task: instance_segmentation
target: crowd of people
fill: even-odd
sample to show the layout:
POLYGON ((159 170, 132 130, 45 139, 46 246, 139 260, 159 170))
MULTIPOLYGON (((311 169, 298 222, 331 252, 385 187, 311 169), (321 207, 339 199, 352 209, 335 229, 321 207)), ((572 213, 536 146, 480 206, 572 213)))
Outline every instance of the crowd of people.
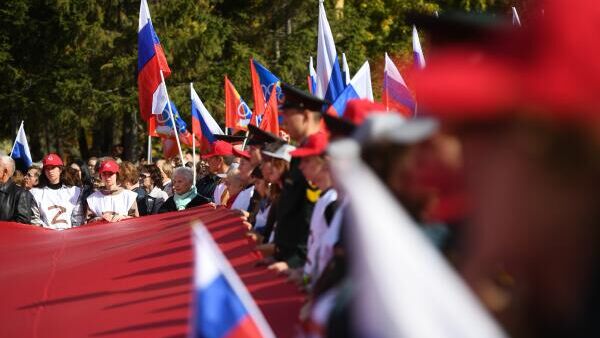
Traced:
POLYGON ((591 13, 600 14, 600 6, 584 0, 566 14, 548 1, 545 13, 527 29, 500 34, 502 41, 513 41, 498 54, 498 47, 471 41, 465 49, 442 50, 417 77, 420 105, 429 113, 414 119, 389 111, 380 103, 357 99, 349 101, 342 117, 325 113, 331 103, 282 83, 283 103, 279 109, 286 138, 249 125, 247 134, 235 136, 219 135, 211 150, 196 161, 178 166, 169 160, 136 164, 107 157, 64 163, 58 154, 47 154, 38 166, 33 166, 20 176, 15 174, 14 162, 7 156, 0 156, 0 219, 62 230, 99 221, 115 222, 134 217, 181 210, 207 204, 241 211, 248 236, 262 254, 261 265, 282 274, 308 294, 300 316, 307 336, 351 337, 359 334, 354 328, 352 308, 357 292, 349 281, 349 254, 354 248, 349 244, 347 228, 352 221, 351 201, 339 187, 329 145, 350 139, 357 146, 359 158, 376 176, 425 237, 459 274, 510 335, 521 337, 598 337, 598 249, 600 242, 598 229, 597 186, 600 152, 598 138, 600 74, 593 55, 600 55, 600 48, 594 47, 584 58, 571 47, 600 33, 591 13), (566 63, 573 72, 561 72, 566 63), (545 46, 551 39, 558 47, 545 46), (548 83, 563 84, 548 89, 548 83))

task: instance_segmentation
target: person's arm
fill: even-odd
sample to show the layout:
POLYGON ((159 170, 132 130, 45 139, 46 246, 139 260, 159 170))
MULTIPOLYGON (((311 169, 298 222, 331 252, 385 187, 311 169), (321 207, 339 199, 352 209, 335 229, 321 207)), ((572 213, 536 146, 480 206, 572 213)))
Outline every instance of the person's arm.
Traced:
POLYGON ((22 191, 17 197, 15 214, 14 215, 14 220, 19 223, 30 224, 32 223, 32 215, 33 213, 32 208, 33 204, 35 204, 33 196, 29 191, 22 191))
POLYGON ((139 213, 137 203, 138 202, 134 200, 134 201, 128 212, 128 217, 139 217, 139 213))

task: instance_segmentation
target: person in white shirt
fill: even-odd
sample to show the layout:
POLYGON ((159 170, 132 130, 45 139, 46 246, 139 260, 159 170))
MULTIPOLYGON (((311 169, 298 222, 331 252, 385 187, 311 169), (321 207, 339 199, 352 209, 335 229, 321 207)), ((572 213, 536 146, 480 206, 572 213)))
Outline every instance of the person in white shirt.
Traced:
POLYGON ((33 207, 33 213, 32 224, 40 225, 46 228, 57 230, 65 230, 82 224, 84 220, 84 215, 81 198, 81 188, 74 186, 68 186, 64 184, 62 177, 64 166, 62 159, 56 154, 51 153, 45 156, 42 162, 43 166, 43 170, 38 187, 33 188, 30 190, 35 200, 35 204, 33 207))
POLYGON ((254 169, 254 165, 252 164, 249 152, 238 148, 234 146, 233 148, 233 152, 235 156, 240 158, 240 161, 238 169, 238 175, 243 185, 243 189, 236 197, 230 209, 234 209, 246 211, 250 211, 253 207, 251 201, 254 194, 254 179, 251 175, 254 169))
MULTIPOLYGON (((303 270, 303 282, 309 282, 309 287, 314 285, 324 268, 324 266, 320 266, 321 261, 320 259, 322 243, 324 237, 328 230, 335 211, 338 196, 337 191, 333 188, 333 182, 325 152, 328 143, 327 136, 323 133, 317 133, 308 137, 305 143, 290 154, 294 157, 302 158, 299 167, 306 179, 314 184, 320 189, 321 193, 320 197, 314 207, 310 223, 310 231, 307 243, 307 258, 303 270)), ((301 276, 298 272, 297 277, 301 276)))
POLYGON ((88 220, 93 222, 104 220, 110 222, 115 222, 126 219, 139 216, 136 200, 137 193, 124 189, 118 185, 118 179, 119 165, 113 160, 105 160, 100 166, 99 171, 100 177, 104 185, 103 189, 95 192, 87 198, 88 210, 88 220))

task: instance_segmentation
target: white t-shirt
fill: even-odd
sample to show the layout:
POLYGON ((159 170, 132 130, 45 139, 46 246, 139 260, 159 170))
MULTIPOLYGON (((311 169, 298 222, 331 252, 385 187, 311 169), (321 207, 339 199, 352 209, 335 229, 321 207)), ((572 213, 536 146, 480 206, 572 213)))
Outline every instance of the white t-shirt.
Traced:
POLYGON ((307 244, 307 259, 304 268, 304 273, 310 276, 313 281, 316 280, 322 270, 319 266, 319 258, 321 243, 322 239, 329 227, 325 215, 325 211, 329 204, 335 202, 337 199, 337 192, 333 189, 328 189, 318 200, 315 204, 312 215, 310 225, 310 232, 307 244))
POLYGON ((265 227, 267 222, 269 213, 271 208, 271 204, 268 205, 268 206, 263 209, 259 209, 255 217, 255 223, 254 228, 257 232, 258 231, 264 227, 265 227))
POLYGON ((75 186, 69 187, 64 185, 58 189, 52 189, 48 187, 40 188, 33 188, 30 190, 36 202, 39 213, 41 224, 44 227, 57 230, 63 230, 81 224, 83 220, 83 215, 75 215, 78 217, 73 217, 74 213, 81 213, 80 195, 81 189, 75 186))
POLYGON ((254 185, 252 185, 252 186, 241 191, 236 198, 232 205, 230 209, 235 209, 247 211, 249 207, 251 198, 253 197, 254 189, 254 185))
POLYGON ((213 194, 213 200, 216 205, 221 205, 221 198, 226 189, 225 183, 219 183, 216 187, 213 194))
POLYGON ((100 191, 96 191, 87 198, 88 208, 96 217, 100 217, 104 213, 108 212, 114 214, 127 216, 129 211, 135 202, 138 195, 134 192, 129 190, 123 189, 118 193, 105 195, 100 191))
POLYGON ((328 228, 321 241, 317 267, 317 275, 320 275, 329 262, 333 258, 334 246, 339 242, 343 216, 345 212, 346 208, 349 203, 348 199, 344 198, 339 204, 328 228))

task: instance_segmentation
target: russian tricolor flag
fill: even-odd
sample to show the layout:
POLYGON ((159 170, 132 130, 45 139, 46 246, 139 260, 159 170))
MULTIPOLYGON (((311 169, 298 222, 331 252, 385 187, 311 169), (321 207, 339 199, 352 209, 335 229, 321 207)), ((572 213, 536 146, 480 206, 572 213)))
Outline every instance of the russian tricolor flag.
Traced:
POLYGON ((22 122, 18 131, 10 156, 15 162, 16 168, 24 173, 32 164, 32 159, 29 148, 28 143, 24 129, 24 124, 22 122))
POLYGON ((230 128, 234 130, 246 130, 252 116, 252 112, 233 85, 229 80, 227 76, 225 76, 225 110, 226 128, 230 128))
POLYGON ((351 80, 351 76, 348 63, 346 57, 345 53, 342 53, 342 77, 344 80, 345 87, 349 85, 351 80))
POLYGON ((222 135, 223 131, 206 108, 193 87, 193 84, 190 83, 191 99, 192 130, 194 136, 200 141, 201 149, 210 149, 210 145, 216 141, 215 135, 222 135))
POLYGON ((404 80, 397 68, 386 52, 385 57, 385 61, 382 100, 388 111, 393 110, 397 111, 408 117, 413 116, 415 111, 416 105, 415 101, 404 80))
POLYGON ((419 36, 416 27, 413 25, 412 37, 413 49, 414 64, 418 69, 422 69, 425 68, 426 64, 423 52, 421 46, 419 36))
POLYGON ((142 0, 140 7, 138 38, 138 79, 140 114, 145 121, 153 114, 161 114, 168 101, 167 96, 166 87, 160 73, 162 71, 164 78, 167 78, 171 73, 163 50, 152 24, 148 7, 146 0, 142 0))
POLYGON ((309 91, 311 94, 316 96, 317 80, 317 76, 313 63, 313 57, 311 56, 309 60, 309 64, 308 68, 309 72, 309 75, 307 79, 309 91))
POLYGON ((371 101, 374 100, 371 81, 370 67, 367 60, 358 71, 344 90, 337 98, 329 109, 335 112, 338 116, 342 116, 345 110, 347 102, 352 99, 367 99, 371 101))
POLYGON ((212 338, 231 337, 245 337, 249 338, 274 337, 274 334, 242 282, 220 250, 205 227, 197 223, 193 228, 194 258, 194 291, 192 316, 192 337, 208 337, 212 338))
POLYGON ((344 82, 342 78, 342 73, 339 64, 333 36, 327 19, 325 9, 322 1, 319 1, 318 43, 317 58, 317 84, 316 97, 324 98, 331 102, 335 101, 345 88, 344 82))

